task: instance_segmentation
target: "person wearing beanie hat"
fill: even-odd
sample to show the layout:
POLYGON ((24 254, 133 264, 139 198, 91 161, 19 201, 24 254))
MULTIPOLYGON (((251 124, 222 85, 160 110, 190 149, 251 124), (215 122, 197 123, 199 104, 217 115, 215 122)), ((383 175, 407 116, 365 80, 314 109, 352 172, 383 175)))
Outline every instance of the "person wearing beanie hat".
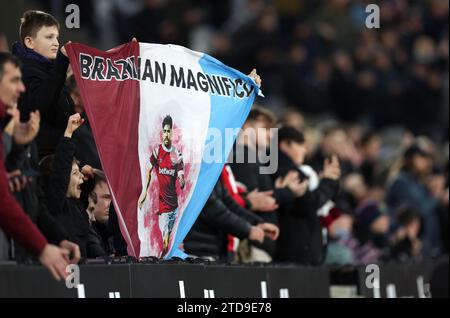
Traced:
POLYGON ((357 223, 361 226, 367 229, 371 229, 372 223, 376 221, 382 214, 379 207, 377 202, 373 201, 369 201, 369 202, 360 207, 356 209, 355 213, 356 215, 357 223))
POLYGON ((334 205, 334 201, 339 190, 339 181, 341 173, 340 164, 336 154, 323 161, 322 172, 321 176, 309 166, 304 163, 307 150, 303 133, 292 127, 281 127, 278 132, 278 168, 273 176, 273 180, 276 184, 278 180, 287 178, 290 174, 294 173, 302 184, 308 185, 303 194, 286 204, 280 204, 278 215, 280 226, 280 234, 275 255, 275 261, 282 262, 292 262, 304 265, 320 266, 325 260, 325 254, 327 242, 327 230, 321 223, 321 217, 326 217, 334 205))

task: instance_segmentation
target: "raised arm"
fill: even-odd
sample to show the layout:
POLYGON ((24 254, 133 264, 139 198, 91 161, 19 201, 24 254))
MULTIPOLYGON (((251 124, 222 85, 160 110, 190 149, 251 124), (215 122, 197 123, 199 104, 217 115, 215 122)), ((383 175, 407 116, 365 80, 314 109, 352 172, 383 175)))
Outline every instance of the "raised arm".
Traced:
POLYGON ((67 191, 70 180, 70 177, 72 169, 72 164, 76 147, 71 138, 74 131, 79 128, 84 121, 79 114, 70 115, 66 130, 63 137, 57 147, 53 164, 54 166, 54 170, 50 178, 50 187, 46 194, 48 198, 48 205, 52 207, 49 211, 54 215, 63 212, 63 204, 66 198, 67 191))

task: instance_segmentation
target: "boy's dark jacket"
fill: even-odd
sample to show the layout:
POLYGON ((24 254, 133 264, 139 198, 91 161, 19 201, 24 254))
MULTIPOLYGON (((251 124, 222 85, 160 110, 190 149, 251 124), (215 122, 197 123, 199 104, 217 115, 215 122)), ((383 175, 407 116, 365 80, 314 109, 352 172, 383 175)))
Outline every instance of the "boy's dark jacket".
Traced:
POLYGON ((63 134, 67 124, 68 119, 74 112, 74 104, 66 87, 65 84, 69 62, 68 58, 59 51, 56 59, 53 61, 47 59, 30 49, 26 48, 19 43, 15 43, 12 50, 13 54, 17 56, 23 63, 22 70, 22 75, 26 90, 21 96, 19 100, 19 109, 21 112, 21 120, 24 121, 28 120, 30 111, 40 110, 41 116, 41 123, 39 133, 37 137, 37 142, 40 158, 50 154, 54 153, 59 140, 63 134))

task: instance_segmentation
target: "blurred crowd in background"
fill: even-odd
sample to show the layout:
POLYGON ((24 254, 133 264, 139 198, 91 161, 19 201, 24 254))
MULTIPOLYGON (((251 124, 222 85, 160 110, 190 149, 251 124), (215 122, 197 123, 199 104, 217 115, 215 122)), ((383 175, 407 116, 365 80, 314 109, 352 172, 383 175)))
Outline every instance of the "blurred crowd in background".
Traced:
MULTIPOLYGON (((332 117, 345 122, 357 121, 369 126, 378 128, 388 125, 401 125, 416 134, 425 134, 440 142, 448 140, 448 38, 449 6, 446 0, 419 0, 415 1, 397 0, 381 1, 349 0, 309 1, 277 0, 234 0, 216 1, 198 0, 194 1, 176 0, 113 0, 93 1, 65 1, 80 4, 81 25, 89 43, 96 47, 108 49, 137 37, 138 41, 146 42, 178 44, 210 54, 227 64, 248 73, 253 65, 264 78, 264 91, 267 98, 260 101, 280 115, 287 106, 292 106, 309 115, 332 117), (380 6, 380 29, 366 29, 366 6, 372 2, 380 6)), ((64 17, 64 1, 36 1, 62 21, 64 17)))

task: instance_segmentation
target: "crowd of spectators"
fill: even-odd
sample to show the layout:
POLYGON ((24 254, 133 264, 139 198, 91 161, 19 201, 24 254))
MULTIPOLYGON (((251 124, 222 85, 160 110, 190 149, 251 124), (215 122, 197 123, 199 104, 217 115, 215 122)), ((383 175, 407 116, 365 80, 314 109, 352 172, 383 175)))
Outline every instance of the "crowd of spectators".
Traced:
MULTIPOLYGON (((139 41, 178 44, 206 52, 243 71, 255 66, 263 80, 264 99, 258 99, 243 128, 258 131, 252 138, 238 137, 232 155, 255 158, 271 144, 276 143, 276 171, 269 174, 260 173, 265 161, 239 163, 231 157, 205 206, 182 246, 189 257, 229 262, 276 262, 318 266, 324 264, 337 265, 392 261, 413 262, 448 254, 448 1, 377 1, 381 8, 381 29, 366 29, 365 1, 333 0, 327 1, 239 0, 233 1, 117 0, 113 1, 80 1, 84 25, 96 46, 112 46, 136 37, 139 41)), ((11 48, 11 53, 0 53, 0 113, 2 132, 0 191, 0 258, 27 261, 36 257, 57 277, 65 277, 64 265, 82 259, 126 255, 126 246, 120 233, 110 194, 77 86, 72 76, 67 77, 69 62, 64 47, 57 41, 61 27, 55 18, 45 13, 30 11, 23 15, 18 40, 11 48)), ((53 1, 40 1, 50 11, 53 1)))
MULTIPOLYGON (((253 65, 264 77, 264 92, 267 97, 260 102, 281 116, 286 106, 291 106, 309 114, 334 117, 341 121, 350 122, 358 121, 375 128, 391 125, 402 125, 416 134, 423 134, 441 142, 448 140, 448 49, 449 5, 447 0, 382 0, 378 1, 358 0, 303 1, 285 0, 229 0, 219 1, 197 0, 149 0, 77 1, 67 0, 66 3, 79 3, 81 13, 81 24, 91 38, 93 46, 107 49, 128 41, 134 37, 143 42, 179 44, 215 56, 226 64, 248 73, 253 65), (380 28, 366 28, 366 6, 373 3, 380 7, 380 28)), ((44 7, 55 11, 64 5, 60 1, 40 0, 44 7)))

